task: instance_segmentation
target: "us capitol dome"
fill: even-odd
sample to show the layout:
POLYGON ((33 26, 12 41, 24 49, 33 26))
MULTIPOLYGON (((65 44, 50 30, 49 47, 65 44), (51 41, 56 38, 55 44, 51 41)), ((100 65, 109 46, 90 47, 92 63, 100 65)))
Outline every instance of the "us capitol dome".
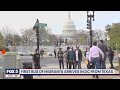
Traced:
POLYGON ((73 21, 72 22, 70 15, 70 11, 68 14, 68 18, 65 22, 63 26, 62 36, 61 36, 65 41, 65 39, 70 40, 72 40, 74 36, 77 32, 76 28, 73 21))

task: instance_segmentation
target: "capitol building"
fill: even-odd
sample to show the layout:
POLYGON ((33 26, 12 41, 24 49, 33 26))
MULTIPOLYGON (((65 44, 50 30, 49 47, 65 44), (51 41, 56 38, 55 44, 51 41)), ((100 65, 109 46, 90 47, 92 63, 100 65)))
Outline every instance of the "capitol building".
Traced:
POLYGON ((77 31, 73 21, 71 20, 70 11, 68 14, 68 18, 67 19, 64 23, 62 33, 62 34, 58 36, 65 41, 65 40, 70 41, 76 42, 75 41, 73 38, 77 33, 77 31))

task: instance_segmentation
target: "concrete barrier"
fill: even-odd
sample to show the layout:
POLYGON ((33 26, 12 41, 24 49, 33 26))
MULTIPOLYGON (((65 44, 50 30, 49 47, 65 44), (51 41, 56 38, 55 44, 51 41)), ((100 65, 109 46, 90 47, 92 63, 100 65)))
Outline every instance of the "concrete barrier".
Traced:
MULTIPOLYGON (((4 56, 4 72, 5 74, 5 69, 10 68, 20 68, 20 59, 17 54, 7 54, 5 55, 4 56)), ((20 77, 5 77, 4 75, 4 79, 20 79, 20 77)))
POLYGON ((1 55, 0 58, 0 79, 4 79, 4 59, 1 55))

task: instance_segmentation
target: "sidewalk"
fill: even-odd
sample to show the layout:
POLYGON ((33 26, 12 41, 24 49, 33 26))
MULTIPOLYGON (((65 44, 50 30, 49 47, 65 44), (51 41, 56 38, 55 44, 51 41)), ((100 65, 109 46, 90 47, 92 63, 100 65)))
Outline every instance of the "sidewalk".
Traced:
MULTIPOLYGON (((49 74, 49 76, 45 75, 46 76, 33 76, 34 79, 97 79, 95 78, 94 78, 90 75, 83 75, 85 76, 81 75, 54 75, 50 76, 49 74)), ((99 79, 120 79, 120 76, 116 75, 118 76, 114 76, 110 75, 108 76, 109 75, 104 76, 106 75, 102 76, 104 75, 99 75, 99 79)))
MULTIPOLYGON (((34 79, 96 79, 94 78, 90 75, 43 75, 45 76, 42 75, 40 76, 33 76, 34 79)), ((99 79, 120 79, 120 75, 99 75, 99 79)), ((59 67, 57 66, 51 66, 53 65, 46 67, 42 67, 42 69, 59 69, 59 67)), ((83 69, 86 69, 86 65, 87 64, 83 63, 81 64, 83 69)), ((109 69, 110 65, 110 64, 108 63, 106 64, 109 69)), ((119 71, 115 71, 115 74, 119 74, 119 71)), ((114 66, 117 66, 117 63, 114 63, 114 66)))

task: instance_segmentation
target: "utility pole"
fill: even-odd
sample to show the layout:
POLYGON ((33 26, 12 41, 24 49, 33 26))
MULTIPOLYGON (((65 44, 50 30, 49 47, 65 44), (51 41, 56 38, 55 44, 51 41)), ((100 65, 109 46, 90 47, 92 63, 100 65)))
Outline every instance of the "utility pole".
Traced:
POLYGON ((89 11, 87 11, 87 29, 91 30, 90 31, 90 47, 92 47, 92 39, 93 35, 92 26, 92 17, 94 22, 94 12, 93 10, 93 14, 89 14, 89 11))

